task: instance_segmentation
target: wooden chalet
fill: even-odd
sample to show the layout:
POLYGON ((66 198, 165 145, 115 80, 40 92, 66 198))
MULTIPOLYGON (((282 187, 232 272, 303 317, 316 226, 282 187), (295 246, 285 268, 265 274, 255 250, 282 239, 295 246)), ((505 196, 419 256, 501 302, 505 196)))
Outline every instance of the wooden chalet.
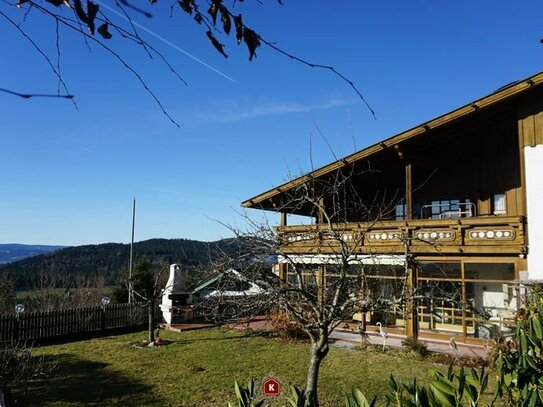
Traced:
MULTIPOLYGON (((406 315, 406 309, 382 321, 390 330, 422 337, 442 336, 473 343, 507 331, 507 323, 516 311, 520 280, 543 280, 543 73, 505 86, 491 94, 327 165, 245 201, 243 207, 281 212, 281 224, 277 229, 282 239, 281 253, 324 266, 334 254, 334 248, 317 233, 323 226, 323 215, 310 206, 300 205, 289 207, 290 193, 304 183, 330 179, 337 173, 350 174, 353 189, 369 207, 376 202, 389 202, 388 210, 378 210, 378 217, 353 211, 337 221, 333 228, 341 230, 346 241, 356 242, 356 253, 363 259, 379 259, 389 270, 374 275, 376 290, 387 279, 403 278, 408 256, 410 265, 410 282, 414 287, 431 284, 452 295, 429 304, 417 305, 406 315), (287 214, 305 215, 314 219, 311 225, 287 225, 287 214)), ((368 324, 376 323, 372 315, 364 317, 368 324)), ((324 197, 322 203, 324 210, 332 203, 324 197)), ((282 273, 289 273, 284 265, 282 273)))

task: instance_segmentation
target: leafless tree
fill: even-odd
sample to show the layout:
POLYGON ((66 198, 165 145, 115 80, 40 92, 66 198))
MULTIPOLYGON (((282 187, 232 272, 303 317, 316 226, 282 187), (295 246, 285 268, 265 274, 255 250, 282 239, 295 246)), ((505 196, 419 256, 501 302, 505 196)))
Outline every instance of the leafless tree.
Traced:
MULTIPOLYGON (((240 258, 232 259, 221 266, 223 270, 229 267, 239 267, 243 280, 256 284, 262 291, 257 295, 232 295, 228 288, 222 287, 222 296, 218 293, 205 299, 200 306, 214 313, 229 308, 224 305, 230 303, 238 305, 238 315, 249 316, 266 311, 273 307, 289 315, 305 332, 309 338, 311 353, 306 379, 306 389, 311 405, 318 406, 317 385, 321 363, 328 353, 331 333, 342 321, 351 320, 354 314, 380 310, 395 310, 400 313, 405 309, 406 299, 412 294, 406 284, 407 276, 400 265, 400 278, 394 281, 397 287, 389 287, 386 294, 374 287, 366 276, 397 267, 380 264, 379 257, 370 253, 362 255, 362 244, 366 235, 375 223, 390 216, 398 199, 373 196, 369 198, 360 195, 353 179, 373 170, 368 168, 355 174, 352 170, 339 170, 325 178, 316 178, 309 175, 283 193, 277 202, 277 211, 291 213, 310 213, 317 222, 296 235, 282 233, 265 222, 261 225, 246 217, 248 224, 247 230, 230 228, 244 244, 240 245, 240 258), (285 249, 294 242, 307 241, 311 255, 302 256, 285 249), (357 230, 351 230, 346 224, 355 214, 357 219, 367 221, 357 230), (264 260, 273 255, 277 256, 280 270, 267 266, 264 260)), ((380 280, 381 288, 391 280, 380 280)))
POLYGON ((133 282, 134 298, 138 304, 147 308, 148 314, 148 336, 147 343, 150 345, 155 343, 157 323, 156 319, 157 305, 161 297, 166 284, 165 278, 166 276, 165 272, 168 270, 168 266, 162 266, 157 268, 146 262, 141 262, 136 265, 132 281, 133 282))
POLYGON ((0 314, 13 311, 13 307, 15 306, 16 297, 15 292, 15 278, 7 273, 0 273, 0 314))
POLYGON ((36 276, 32 278, 29 289, 25 294, 27 296, 20 299, 25 304, 27 311, 48 311, 65 308, 75 308, 99 305, 101 298, 108 294, 107 281, 106 276, 98 274, 80 274, 73 276, 51 270, 37 272, 36 276))
POLYGON ((36 356, 32 355, 32 348, 17 344, 8 343, 6 344, 0 344, 0 407, 9 406, 17 402, 15 392, 22 393, 25 384, 30 381, 41 377, 48 376, 56 367, 56 363, 48 360, 43 356, 36 356))

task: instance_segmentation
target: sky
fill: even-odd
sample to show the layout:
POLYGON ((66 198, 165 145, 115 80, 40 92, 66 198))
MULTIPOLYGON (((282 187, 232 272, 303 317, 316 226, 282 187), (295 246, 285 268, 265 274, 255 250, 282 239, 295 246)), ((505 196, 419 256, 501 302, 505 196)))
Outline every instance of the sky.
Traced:
MULTIPOLYGON (((186 238, 211 241, 232 235, 223 223, 244 227, 240 203, 301 173, 323 165, 491 93, 503 85, 543 71, 543 2, 535 1, 480 0, 476 1, 383 1, 345 0, 340 2, 285 0, 283 7, 273 0, 249 0, 234 4, 248 26, 289 53, 315 63, 331 65, 355 84, 377 114, 375 119, 350 86, 329 71, 304 66, 264 46, 257 50, 257 58, 249 62, 247 49, 232 38, 220 37, 229 56, 227 60, 213 49, 203 29, 178 9, 170 16, 170 3, 143 4, 153 15, 152 19, 130 12, 141 35, 166 58, 188 84, 180 82, 157 56, 151 59, 143 49, 115 35, 107 44, 134 68, 180 126, 173 125, 135 77, 116 58, 94 44, 87 45, 81 35, 60 26, 59 35, 61 74, 78 107, 66 99, 40 98, 24 99, 0 92, 0 243, 75 245, 130 241, 132 198, 137 199, 135 240, 154 238, 186 238)), ((3 57, 0 66, 0 88, 29 93, 57 93, 57 79, 43 56, 0 14, 0 47, 3 57)), ((56 25, 46 16, 31 10, 21 27, 57 65, 56 25)), ((24 11, 1 2, 0 11, 18 23, 23 21, 24 11)), ((118 24, 127 24, 111 11, 108 16, 118 24)), ((266 214, 271 224, 278 222, 278 214, 266 214)), ((259 219, 263 214, 251 209, 250 216, 259 219)), ((100 0, 103 4, 114 8, 114 0, 100 0)))

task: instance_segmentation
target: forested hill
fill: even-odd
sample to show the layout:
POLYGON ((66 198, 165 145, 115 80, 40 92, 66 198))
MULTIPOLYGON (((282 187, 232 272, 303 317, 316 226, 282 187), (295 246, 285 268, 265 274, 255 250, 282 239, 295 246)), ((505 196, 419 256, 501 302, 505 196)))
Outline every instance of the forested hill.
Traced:
MULTIPOLYGON (((64 248, 51 253, 43 254, 0 266, 0 274, 6 273, 16 278, 18 286, 24 285, 38 273, 43 272, 68 275, 74 275, 91 273, 106 275, 110 281, 117 279, 122 269, 127 267, 129 262, 130 244, 107 243, 96 245, 89 245, 64 248)), ((226 239, 214 242, 203 242, 185 239, 152 239, 134 243, 134 263, 144 259, 155 265, 178 263, 188 266, 196 266, 208 262, 222 252, 235 253, 239 248, 238 243, 233 239, 226 239)))

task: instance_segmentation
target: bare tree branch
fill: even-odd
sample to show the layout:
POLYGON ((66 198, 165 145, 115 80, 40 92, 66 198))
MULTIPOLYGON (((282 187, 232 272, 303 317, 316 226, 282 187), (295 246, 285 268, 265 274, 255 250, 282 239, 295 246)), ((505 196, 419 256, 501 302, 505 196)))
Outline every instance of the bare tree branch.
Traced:
MULTIPOLYGON (((36 43, 31 37, 27 35, 25 31, 8 16, 0 10, 0 15, 10 23, 36 50, 46 61, 49 66, 62 85, 66 93, 64 97, 71 100, 75 107, 77 108, 77 104, 75 103, 74 98, 70 93, 59 71, 55 68, 50 59, 36 43), (70 95, 71 97, 65 97, 70 95)), ((21 96, 21 94, 17 94, 17 95, 28 99, 28 96, 21 96)), ((10 91, 5 93, 11 93, 10 91)), ((44 97, 43 95, 39 97, 44 97)))
POLYGON ((40 94, 26 93, 22 93, 11 90, 6 89, 4 88, 0 88, 0 92, 2 92, 23 98, 27 99, 32 98, 58 98, 73 99, 75 95, 67 94, 40 94))

